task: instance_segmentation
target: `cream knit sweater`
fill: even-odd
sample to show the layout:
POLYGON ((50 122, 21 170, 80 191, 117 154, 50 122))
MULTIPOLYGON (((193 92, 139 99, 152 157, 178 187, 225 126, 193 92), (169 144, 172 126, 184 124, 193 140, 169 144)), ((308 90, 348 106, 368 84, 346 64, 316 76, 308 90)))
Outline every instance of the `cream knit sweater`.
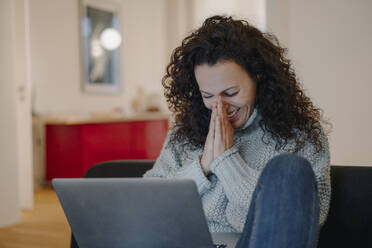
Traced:
MULTIPOLYGON (((262 141, 263 131, 259 126, 258 122, 260 117, 255 109, 248 121, 239 129, 235 129, 234 134, 234 143, 233 147, 226 151, 213 161, 210 167, 212 174, 207 177, 203 174, 200 163, 203 150, 201 149, 184 153, 180 153, 179 144, 168 144, 172 129, 168 134, 160 155, 156 161, 152 169, 145 173, 144 177, 183 178, 193 179, 196 183, 201 199, 203 207, 208 223, 209 228, 211 232, 242 232, 250 204, 252 195, 258 180, 260 174, 268 161, 275 156, 287 151, 284 150, 279 151, 275 150, 275 142, 266 138, 265 142, 262 141)), ((307 143, 297 154, 308 159, 312 166, 316 176, 317 180, 320 204, 320 226, 325 222, 329 208, 331 190, 330 183, 330 172, 329 167, 330 161, 327 137, 322 136, 323 150, 319 153, 314 153, 315 148, 311 143, 307 143)), ((293 142, 286 147, 288 148, 295 147, 293 142)), ((271 137, 267 135, 264 137, 271 137)))

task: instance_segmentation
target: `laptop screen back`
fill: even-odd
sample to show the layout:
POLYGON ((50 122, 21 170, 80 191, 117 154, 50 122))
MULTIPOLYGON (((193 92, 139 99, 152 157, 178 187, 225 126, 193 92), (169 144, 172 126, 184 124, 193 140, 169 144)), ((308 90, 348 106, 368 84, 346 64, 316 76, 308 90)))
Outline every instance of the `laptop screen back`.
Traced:
POLYGON ((153 248, 162 247, 213 247, 211 238, 202 208, 199 195, 195 183, 191 180, 180 180, 149 178, 103 178, 95 179, 56 179, 52 182, 80 248, 89 247, 119 247, 144 248, 149 247, 153 248))

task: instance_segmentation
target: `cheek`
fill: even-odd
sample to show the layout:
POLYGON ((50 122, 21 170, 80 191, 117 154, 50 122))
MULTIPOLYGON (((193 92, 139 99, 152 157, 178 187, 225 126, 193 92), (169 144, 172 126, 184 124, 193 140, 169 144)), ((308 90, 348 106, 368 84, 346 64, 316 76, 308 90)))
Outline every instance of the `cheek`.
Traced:
POLYGON ((203 97, 203 102, 206 108, 211 109, 212 109, 213 103, 213 101, 209 99, 204 99, 203 97))
POLYGON ((256 99, 254 98, 256 98, 255 93, 254 91, 250 91, 245 94, 245 95, 241 97, 240 102, 244 103, 244 105, 254 105, 256 99))

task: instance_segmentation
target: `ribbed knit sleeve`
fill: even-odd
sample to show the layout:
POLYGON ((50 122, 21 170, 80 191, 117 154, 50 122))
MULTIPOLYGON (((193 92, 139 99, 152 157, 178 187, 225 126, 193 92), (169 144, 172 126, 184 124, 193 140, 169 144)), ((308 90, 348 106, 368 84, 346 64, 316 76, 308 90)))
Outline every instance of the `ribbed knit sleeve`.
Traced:
POLYGON ((226 209, 226 217, 233 228, 240 232, 242 232, 250 204, 252 195, 261 172, 252 168, 250 168, 240 155, 236 147, 233 147, 226 151, 217 158, 211 165, 211 170, 219 179, 222 185, 228 201, 226 209))
POLYGON ((181 159, 177 150, 177 144, 169 143, 169 141, 172 131, 170 131, 167 136, 162 149, 160 155, 156 161, 152 169, 148 171, 144 174, 144 177, 178 178, 189 179, 194 180, 197 186, 200 195, 202 195, 211 187, 211 183, 204 174, 201 168, 200 161, 199 157, 195 156, 191 156, 194 158, 186 159, 181 159))
POLYGON ((317 153, 315 151, 315 147, 311 144, 307 144, 298 154, 308 159, 311 164, 315 174, 317 181, 319 201, 320 201, 320 216, 319 223, 322 227, 326 220, 329 210, 331 194, 330 166, 330 159, 329 146, 327 137, 323 135, 321 138, 322 145, 323 147, 321 151, 317 153))

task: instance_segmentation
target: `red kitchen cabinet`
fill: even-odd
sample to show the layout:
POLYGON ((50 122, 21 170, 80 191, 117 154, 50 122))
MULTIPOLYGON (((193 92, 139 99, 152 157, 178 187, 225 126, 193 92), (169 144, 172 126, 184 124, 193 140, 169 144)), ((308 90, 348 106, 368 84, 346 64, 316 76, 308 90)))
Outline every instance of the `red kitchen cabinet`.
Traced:
POLYGON ((110 160, 131 159, 156 159, 159 154, 166 136, 168 128, 168 119, 160 120, 118 121, 113 122, 91 123, 72 123, 67 124, 61 123, 46 123, 45 127, 46 171, 46 179, 50 180, 54 178, 69 178, 82 177, 88 168, 97 163, 110 160))

